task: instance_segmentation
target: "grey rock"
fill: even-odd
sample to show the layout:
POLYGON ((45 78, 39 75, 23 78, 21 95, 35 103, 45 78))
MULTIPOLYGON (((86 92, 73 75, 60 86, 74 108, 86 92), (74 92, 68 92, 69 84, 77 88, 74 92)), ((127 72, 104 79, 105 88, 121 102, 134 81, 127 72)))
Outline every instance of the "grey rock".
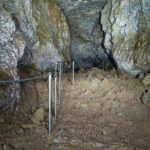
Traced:
POLYGON ((35 26, 33 21, 32 18, 32 0, 21 0, 23 1, 16 0, 8 1, 10 0, 5 0, 3 3, 3 4, 6 10, 7 9, 12 15, 13 19, 15 22, 16 28, 22 32, 23 32, 24 36, 26 36, 26 40, 28 48, 32 48, 33 45, 36 41, 36 31, 35 33, 36 26, 35 26))
POLYGON ((1 8, 0 19, 1 20, 0 23, 0 59, 1 60, 0 65, 0 71, 5 73, 9 75, 10 77, 15 78, 15 77, 17 74, 16 70, 18 61, 22 56, 24 52, 24 49, 26 44, 25 40, 23 36, 20 32, 16 32, 16 27, 14 22, 11 16, 5 9, 1 8))
MULTIPOLYGON (((28 0, 21 0, 23 1, 15 0, 10 1, 8 0, 1 0, 0 3, 0 80, 7 80, 14 79, 18 78, 18 67, 19 69, 19 73, 21 69, 26 67, 31 64, 31 63, 35 65, 38 70, 44 71, 48 69, 48 68, 52 68, 55 61, 65 61, 69 62, 70 60, 69 48, 70 38, 69 29, 65 18, 61 10, 54 1, 44 1, 40 0, 36 1, 28 0)), ((8 95, 18 95, 20 91, 17 91, 17 94, 15 92, 16 90, 13 86, 12 88, 8 85, 5 92, 4 89, 0 89, 0 93, 4 93, 0 97, 0 108, 6 105, 10 102, 6 102, 6 98, 16 104, 16 101, 9 99, 8 95), (12 93, 7 93, 8 89, 12 89, 13 88, 12 93)), ((14 99, 14 96, 11 97, 14 99)))
POLYGON ((43 120, 44 122, 44 110, 45 109, 41 108, 37 110, 34 114, 32 118, 33 123, 37 125, 40 125, 43 120))
POLYGON ((58 144, 60 143, 59 139, 53 139, 53 143, 58 144))
POLYGON ((3 146, 3 150, 15 150, 14 146, 13 146, 10 144, 4 144, 3 146))
POLYGON ((0 13, 1 11, 0 16, 0 44, 2 45, 6 43, 10 40, 11 36, 15 31, 16 29, 14 21, 12 19, 11 15, 5 10, 1 7, 0 8, 1 9, 0 13))
POLYGON ((118 112, 117 114, 120 118, 121 116, 122 118, 123 114, 122 112, 118 112))
MULTIPOLYGON (((68 62, 70 61, 70 57, 69 48, 70 38, 69 29, 67 24, 66 19, 63 14, 63 13, 54 0, 49 1, 49 0, 42 1, 42 0, 26 0, 21 1, 17 0, 8 1, 10 0, 6 0, 2 2, 3 6, 11 15, 16 29, 22 32, 25 38, 26 44, 27 53, 25 53, 20 64, 25 66, 32 63, 33 64, 41 71, 44 71, 52 67, 55 61, 64 61, 68 62), (31 57, 29 61, 27 56, 29 52, 31 52, 33 57, 31 57)), ((6 37, 9 37, 6 35, 5 33, 6 37)), ((10 24, 9 21, 8 24, 10 24)))
POLYGON ((106 2, 106 0, 93 0, 95 1, 81 0, 74 1, 68 0, 57 0, 59 6, 63 9, 69 25, 71 37, 70 49, 71 53, 71 57, 76 63, 76 68, 90 68, 94 66, 97 66, 101 68, 108 67, 112 68, 111 67, 109 59, 106 53, 101 44, 103 39, 103 33, 101 30, 100 24, 99 19, 100 21, 100 15, 99 13, 102 9, 106 2))
POLYGON ((138 79, 143 80, 145 76, 145 74, 144 73, 140 73, 138 76, 138 79))
POLYGON ((48 1, 50 0, 41 1, 43 0, 33 0, 32 7, 33 14, 32 19, 36 28, 37 41, 34 45, 32 49, 33 57, 33 62, 39 70, 44 71, 49 69, 54 68, 55 62, 57 61, 61 61, 70 62, 70 55, 69 51, 70 37, 69 28, 65 17, 63 14, 62 10, 59 8, 54 0, 48 1))
MULTIPOLYGON (((18 79, 17 69, 17 65, 18 61, 22 56, 23 55, 26 43, 24 36, 20 32, 16 31, 16 27, 11 15, 9 15, 11 14, 7 11, 0 5, 1 9, 0 10, 0 51, 0 80, 14 80, 18 79)), ((8 84, 5 87, 7 88, 0 88, 0 93, 2 93, 0 97, 0 107, 6 106, 6 108, 10 107, 14 110, 14 106, 12 105, 16 105, 17 102, 19 97, 18 84, 12 84, 14 85, 8 84), (10 101, 10 105, 8 101, 8 99, 10 101)))
POLYGON ((96 148, 100 148, 104 147, 104 144, 100 143, 96 143, 96 148))
POLYGON ((0 124, 3 124, 5 122, 4 118, 1 117, 0 120, 0 124))
POLYGON ((150 1, 148 0, 136 0, 132 1, 120 0, 117 1, 111 0, 109 1, 108 1, 105 7, 102 11, 102 16, 101 21, 103 29, 105 33, 105 38, 104 45, 108 53, 112 53, 114 58, 117 63, 120 70, 125 71, 130 74, 134 76, 141 73, 142 72, 148 72, 150 69, 150 44, 149 40, 150 30, 150 1))
POLYGON ((62 143, 66 143, 66 139, 61 137, 60 135, 58 138, 53 139, 53 143, 58 144, 62 143))
MULTIPOLYGON (((112 65, 135 76, 138 74, 150 71, 150 50, 149 46, 150 44, 149 40, 150 32, 150 0, 137 0, 133 1, 119 0, 118 1, 110 0, 44 0, 0 0, 0 79, 16 79, 18 75, 17 67, 21 68, 23 66, 27 67, 31 63, 39 71, 48 71, 52 69, 56 61, 64 61, 70 64, 70 60, 75 60, 75 66, 77 69, 82 68, 86 68, 97 67, 101 68, 112 69, 112 65)), ((1 106, 1 101, 3 103, 9 94, 0 90, 1 93, 5 93, 5 95, 0 97, 0 108, 1 106)))
POLYGON ((17 130, 17 134, 19 135, 23 135, 24 134, 24 130, 20 128, 20 129, 17 130))
POLYGON ((146 106, 150 108, 150 89, 148 90, 146 90, 143 95, 142 98, 142 103, 146 105, 146 106))
POLYGON ((150 74, 146 75, 142 82, 143 82, 145 86, 146 86, 150 85, 150 74))
POLYGON ((121 104, 117 101, 112 101, 111 106, 113 109, 117 109, 120 105, 121 104))
MULTIPOLYGON (((23 36, 19 35, 15 34, 15 35, 13 38, 13 40, 8 42, 7 45, 2 45, 0 48, 0 61, 1 59, 0 68, 0 79, 3 80, 16 80, 18 79, 17 70, 17 63, 19 59, 23 53, 25 44, 25 42, 22 37, 23 36)), ((1 99, 0 97, 0 107, 4 106, 3 105, 8 107, 8 105, 14 109, 13 106, 17 102, 19 97, 19 93, 18 84, 12 84, 14 85, 8 84, 7 84, 5 89, 0 89, 0 90, 2 94, 1 96, 4 97, 1 99), (10 102, 10 104, 8 104, 9 103, 5 100, 9 100, 10 102), (8 90, 9 89, 11 90, 8 90)))

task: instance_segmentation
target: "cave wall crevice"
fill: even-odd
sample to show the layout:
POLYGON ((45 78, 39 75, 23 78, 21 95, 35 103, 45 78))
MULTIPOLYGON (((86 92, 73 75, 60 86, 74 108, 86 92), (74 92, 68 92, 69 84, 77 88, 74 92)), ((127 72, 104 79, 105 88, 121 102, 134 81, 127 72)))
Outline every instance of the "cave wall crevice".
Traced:
POLYGON ((99 21, 100 17, 99 13, 102 9, 106 3, 106 0, 86 1, 88 0, 79 1, 81 0, 74 1, 68 0, 64 1, 60 0, 57 0, 59 7, 63 10, 66 17, 69 25, 71 38, 70 49, 71 58, 76 62, 76 68, 80 69, 81 68, 89 68, 93 67, 106 68, 111 68, 112 66, 110 61, 101 44, 101 43, 103 39, 103 34, 100 27, 100 23, 99 21))

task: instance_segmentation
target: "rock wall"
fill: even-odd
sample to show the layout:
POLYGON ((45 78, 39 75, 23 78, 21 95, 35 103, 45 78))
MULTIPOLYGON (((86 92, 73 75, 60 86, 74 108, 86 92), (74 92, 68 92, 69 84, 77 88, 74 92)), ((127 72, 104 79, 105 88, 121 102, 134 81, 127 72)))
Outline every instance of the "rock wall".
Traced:
MULTIPOLYGON (((70 61, 69 48, 70 39, 69 30, 67 23, 62 11, 60 9, 56 4, 54 0, 44 0, 46 1, 38 0, 25 0, 27 1, 21 0, 22 1, 16 0, 14 0, 10 1, 6 0, 1 2, 2 7, 8 12, 12 19, 14 24, 14 32, 19 31, 24 35, 26 43, 26 48, 32 52, 33 56, 33 62, 39 70, 43 71, 49 68, 51 68, 53 62, 63 60, 70 61)), ((26 60, 22 60, 21 63, 28 61, 26 60)), ((5 36, 7 36, 6 33, 5 36)))
POLYGON ((22 56, 24 52, 24 49, 26 44, 25 40, 23 36, 20 32, 16 32, 16 28, 15 23, 12 18, 12 17, 9 13, 9 12, 2 8, 4 7, 0 6, 1 10, 1 14, 0 19, 1 20, 0 27, 0 62, 1 60, 0 67, 0 71, 2 76, 3 74, 3 73, 8 76, 14 78, 17 74, 17 63, 18 61, 22 56))
MULTIPOLYGON (((96 67, 106 69, 113 69, 111 68, 119 69, 135 76, 141 73, 145 73, 150 71, 150 42, 149 38, 150 32, 150 0, 85 0, 15 0, 0 0, 0 79, 8 80, 18 78, 18 74, 22 78, 26 78, 30 76, 35 76, 35 69, 40 75, 40 72, 52 70, 56 61, 65 61, 69 63, 71 60, 75 60, 76 69, 96 67)), ((11 95, 13 95, 15 85, 9 85, 4 88, 0 88, 0 93, 2 93, 0 97, 0 107, 3 106, 3 102, 11 95)), ((35 86, 24 85, 23 87, 27 89, 31 86, 31 90, 36 91, 35 86)), ((28 94, 22 94, 26 96, 28 94)))
MULTIPOLYGON (((0 80, 7 80, 9 79, 14 80, 18 78, 17 71, 17 63, 19 59, 23 56, 24 50, 26 43, 24 36, 21 32, 17 31, 16 28, 15 23, 11 15, 8 11, 4 9, 2 5, 0 3, 0 80)), ((18 85, 16 84, 12 84, 8 85, 0 85, 0 108, 4 106, 7 107, 6 105, 10 105, 11 109, 13 109, 13 105, 16 104, 17 98, 19 98, 18 91, 18 85)))
MULTIPOLYGON (((19 75, 22 78, 28 78, 31 72, 26 73, 27 68, 33 66, 39 71, 47 71, 51 69, 56 61, 63 61, 70 62, 69 46, 70 42, 70 38, 69 29, 65 18, 61 9, 59 8, 54 0, 44 0, 46 1, 38 0, 0 0, 0 80, 5 80, 16 79, 19 75), (25 75, 22 73, 25 72, 25 75)), ((15 90, 16 85, 10 85, 5 85, 5 89, 1 84, 0 91, 1 95, 0 96, 0 108, 10 103, 6 102, 11 100, 10 95, 16 95, 15 90), (9 89, 13 89, 10 92, 9 89)), ((16 96, 13 101, 17 101, 16 96)))
MULTIPOLYGON (((1 23, 1 30, 5 30, 0 34, 3 44, 0 49, 5 49, 4 44, 8 46, 11 37, 12 41, 15 41, 15 33, 19 34, 19 39, 22 43, 20 55, 14 64, 14 68, 16 68, 18 60, 22 55, 24 51, 32 51, 32 62, 40 71, 46 70, 53 67, 53 62, 63 60, 69 62, 71 58, 75 60, 77 68, 89 68, 95 66, 101 68, 108 67, 112 68, 112 63, 111 58, 115 61, 120 69, 125 71, 134 75, 142 72, 146 72, 150 70, 150 63, 149 32, 149 28, 150 21, 149 16, 150 12, 149 8, 150 2, 147 0, 136 0, 133 2, 129 0, 118 1, 112 0, 108 1, 104 0, 79 0, 75 1, 69 0, 29 0, 23 1, 13 0, 11 1, 7 0, 1 1, 1 12, 5 12, 8 16, 2 16, 2 20, 9 18, 9 21, 5 25, 1 23)), ((24 65, 28 63, 27 57, 22 57, 18 64, 24 65)))
POLYGON ((63 61, 70 62, 69 46, 70 42, 70 35, 68 25, 62 11, 61 10, 57 5, 55 1, 56 0, 44 0, 46 1, 40 0, 33 0, 32 3, 33 19, 35 23, 36 27, 36 34, 38 38, 38 41, 33 49, 33 52, 34 60, 40 70, 45 70, 52 67, 55 63, 57 61, 63 61))
POLYGON ((101 21, 103 28, 104 33, 105 31, 105 38, 104 45, 108 53, 113 53, 113 56, 118 65, 119 68, 133 75, 136 75, 142 72, 148 72, 150 69, 150 37, 149 39, 150 33, 150 1, 148 0, 109 0, 106 5, 102 12, 102 16, 101 21))
POLYGON ((96 66, 100 68, 104 68, 104 66, 111 67, 110 62, 106 53, 102 46, 103 36, 103 32, 101 31, 100 20, 100 12, 106 3, 106 0, 75 0, 77 1, 69 0, 56 0, 61 9, 63 10, 68 22, 70 30, 71 37, 70 50, 71 54, 71 58, 75 60, 77 69, 78 68, 90 68, 94 66, 96 66))

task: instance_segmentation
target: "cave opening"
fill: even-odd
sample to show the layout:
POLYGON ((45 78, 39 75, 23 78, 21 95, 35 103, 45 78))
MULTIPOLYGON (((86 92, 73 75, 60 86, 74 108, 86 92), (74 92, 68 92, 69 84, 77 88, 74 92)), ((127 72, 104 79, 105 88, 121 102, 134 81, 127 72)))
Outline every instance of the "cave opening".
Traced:
POLYGON ((112 0, 24 0, 2 0, 0 3, 0 149, 5 150, 47 150, 51 149, 70 150, 149 150, 150 148, 150 87, 150 47, 149 43, 150 19, 150 1, 146 0, 137 1, 120 0, 116 1, 112 0), (49 122, 51 121, 52 131, 50 135, 48 132, 49 122), (50 71, 52 74, 51 79, 51 91, 48 78, 50 71), (52 106, 50 111, 49 103, 52 106), (47 115, 51 116, 51 120, 47 115))

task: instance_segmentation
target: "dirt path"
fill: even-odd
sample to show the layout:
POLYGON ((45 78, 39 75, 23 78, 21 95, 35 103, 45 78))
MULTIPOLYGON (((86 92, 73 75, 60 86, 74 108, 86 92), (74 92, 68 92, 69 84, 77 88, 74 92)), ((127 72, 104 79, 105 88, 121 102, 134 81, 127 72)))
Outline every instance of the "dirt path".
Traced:
POLYGON ((0 149, 5 150, 12 150, 10 149, 19 150, 66 150, 150 150, 150 110, 146 106, 142 104, 140 99, 145 88, 140 81, 124 76, 117 77, 113 72, 109 73, 104 73, 96 69, 92 69, 94 70, 79 72, 76 76, 75 86, 71 85, 68 75, 63 80, 62 102, 58 118, 53 127, 53 132, 50 137, 47 133, 47 108, 45 108, 48 103, 42 100, 43 104, 40 104, 40 107, 44 107, 44 113, 45 117, 43 122, 39 124, 33 124, 31 121, 34 114, 30 113, 25 116, 24 112, 6 117, 0 120, 0 125, 1 129, 0 136, 0 149))
POLYGON ((74 86, 68 85, 66 80, 64 83, 65 88, 64 92, 63 101, 60 118, 56 128, 58 134, 60 131, 60 136, 67 137, 70 139, 74 138, 79 140, 82 145, 86 144, 93 147, 91 149, 97 148, 106 149, 122 149, 150 149, 150 116, 149 118, 150 112, 145 106, 141 104, 140 98, 144 89, 143 85, 139 81, 123 76, 122 75, 119 79, 116 75, 105 73, 104 74, 100 71, 93 69, 93 70, 77 76, 77 79, 74 86))

